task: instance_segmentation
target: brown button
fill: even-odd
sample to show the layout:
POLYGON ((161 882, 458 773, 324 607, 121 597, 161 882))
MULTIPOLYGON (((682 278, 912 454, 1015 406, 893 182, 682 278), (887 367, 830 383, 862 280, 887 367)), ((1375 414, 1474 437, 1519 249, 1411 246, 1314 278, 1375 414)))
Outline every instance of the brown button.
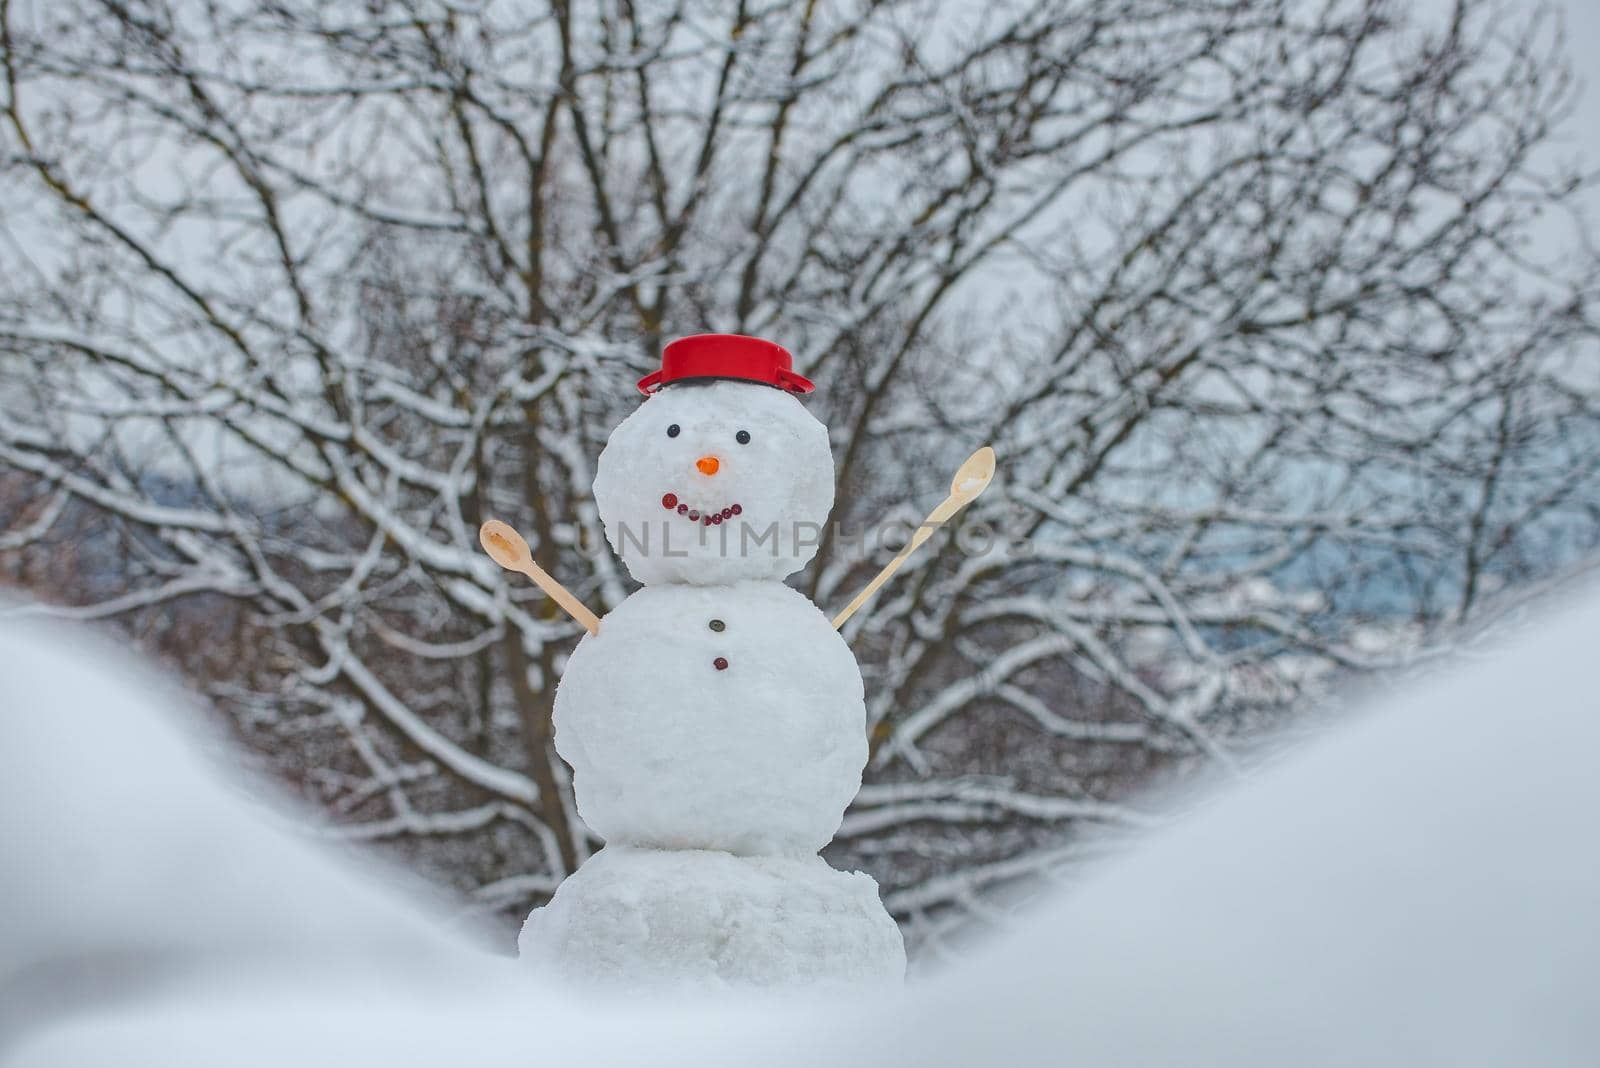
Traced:
POLYGON ((715 632, 721 632, 725 630, 726 626, 725 622, 720 619, 712 619, 709 623, 710 629, 715 632))

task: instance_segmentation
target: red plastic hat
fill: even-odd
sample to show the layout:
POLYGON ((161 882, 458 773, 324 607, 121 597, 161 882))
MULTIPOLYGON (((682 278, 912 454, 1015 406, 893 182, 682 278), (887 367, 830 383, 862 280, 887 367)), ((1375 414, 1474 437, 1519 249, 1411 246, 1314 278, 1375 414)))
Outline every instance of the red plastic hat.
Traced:
POLYGON ((809 380, 793 371, 791 354, 779 344, 759 338, 732 334, 698 334, 677 339, 666 345, 662 354, 662 368, 640 379, 638 389, 648 396, 670 383, 706 379, 733 379, 765 384, 791 393, 805 394, 815 389, 809 380))

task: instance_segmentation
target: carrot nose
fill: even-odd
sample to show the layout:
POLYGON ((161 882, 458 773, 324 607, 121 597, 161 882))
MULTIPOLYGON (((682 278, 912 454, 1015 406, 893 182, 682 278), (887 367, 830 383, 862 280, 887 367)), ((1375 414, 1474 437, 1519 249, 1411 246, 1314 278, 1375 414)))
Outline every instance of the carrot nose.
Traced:
POLYGON ((718 472, 720 465, 718 458, 714 456, 704 456, 696 460, 696 466, 700 472, 708 476, 714 475, 718 472))

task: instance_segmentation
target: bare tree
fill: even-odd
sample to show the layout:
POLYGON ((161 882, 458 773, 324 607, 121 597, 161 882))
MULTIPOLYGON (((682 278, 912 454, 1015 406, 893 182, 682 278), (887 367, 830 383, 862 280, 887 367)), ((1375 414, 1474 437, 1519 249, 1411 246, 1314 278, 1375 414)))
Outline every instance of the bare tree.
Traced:
POLYGON ((1090 829, 1143 822, 1133 791, 1156 776, 1236 762, 1250 741, 1344 673, 1394 666, 1444 642, 1501 590, 1548 578, 1594 550, 1600 527, 1600 406, 1594 254, 1539 261, 1527 245, 1536 216, 1571 211, 1577 184, 1550 147, 1571 92, 1553 20, 1472 0, 1424 25, 1398 0, 1029 0, 979 5, 871 0, 843 4, 641 3, 0 0, 5 149, 0 191, 0 565, 70 615, 118 619, 197 678, 264 761, 326 808, 339 835, 388 843, 486 908, 521 915, 593 849, 550 741, 550 698, 577 628, 475 551, 475 525, 494 514, 528 531, 538 561, 602 609, 627 595, 588 498, 594 459, 664 338, 713 328, 781 338, 822 386, 815 408, 835 432, 841 522, 801 586, 824 607, 841 605, 888 550, 853 534, 888 519, 914 521, 974 444, 995 443, 1003 477, 955 536, 921 555, 847 631, 867 675, 874 756, 835 850, 877 876, 912 936, 937 936, 1000 883, 1059 864, 1091 844, 1090 829))

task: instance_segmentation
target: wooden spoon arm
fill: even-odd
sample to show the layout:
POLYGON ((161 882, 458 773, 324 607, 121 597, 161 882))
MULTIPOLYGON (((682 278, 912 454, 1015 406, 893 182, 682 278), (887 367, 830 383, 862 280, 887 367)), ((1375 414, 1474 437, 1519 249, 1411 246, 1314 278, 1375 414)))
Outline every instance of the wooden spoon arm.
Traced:
POLYGON ((836 631, 877 592, 899 569, 914 551, 924 544, 933 533, 963 508, 970 500, 947 498, 919 526, 902 549, 831 622, 836 631))
POLYGON ((597 634, 600 627, 600 619, 563 585, 557 581, 535 563, 528 559, 519 570, 534 582, 538 587, 592 634, 597 634))
POLYGON ((833 628, 837 630, 877 592, 899 568, 914 550, 917 544, 914 537, 849 603, 832 621, 833 628))
POLYGON ((598 633, 601 620, 569 591, 534 562, 525 539, 510 525, 495 518, 482 523, 479 532, 480 543, 487 554, 502 567, 525 575, 592 634, 598 633))

